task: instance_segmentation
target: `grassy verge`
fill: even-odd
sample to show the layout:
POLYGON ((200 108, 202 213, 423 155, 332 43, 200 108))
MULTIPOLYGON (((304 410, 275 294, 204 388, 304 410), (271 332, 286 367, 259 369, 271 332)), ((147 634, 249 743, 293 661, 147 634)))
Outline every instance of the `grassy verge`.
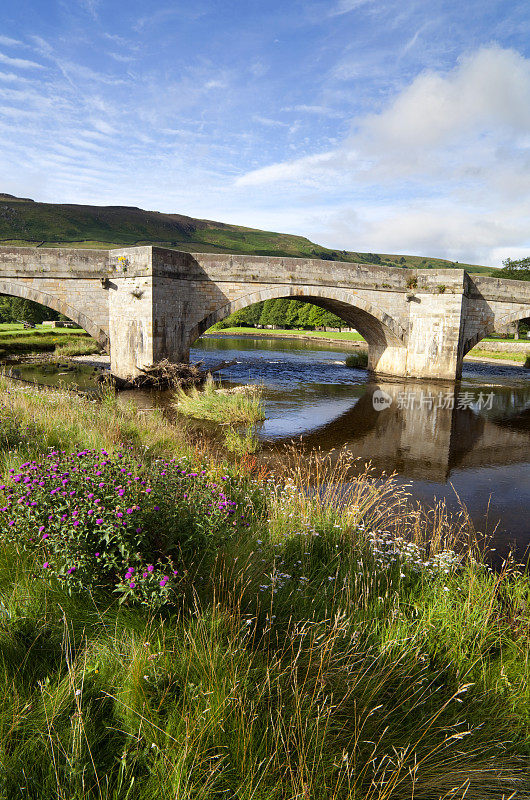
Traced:
POLYGON ((65 343, 56 345, 54 352, 56 356, 60 358, 77 356, 80 355, 89 355, 96 354, 101 352, 101 347, 92 339, 84 339, 79 337, 79 338, 72 339, 65 343))
POLYGON ((100 349, 96 342, 86 332, 79 329, 51 329, 45 326, 38 326, 34 329, 25 330, 21 325, 4 324, 0 326, 0 358, 22 355, 54 352, 60 357, 98 353, 100 349))
POLYGON ((468 353, 466 357, 476 358, 478 359, 482 358, 506 360, 512 361, 516 363, 524 363, 528 357, 524 352, 502 351, 490 351, 478 348, 474 348, 468 353))
MULTIPOLYGON (((496 575, 481 563, 466 516, 450 521, 441 507, 430 513, 414 507, 392 481, 375 483, 368 472, 341 488, 342 468, 293 450, 283 476, 264 475, 248 455, 233 464, 219 462, 201 442, 191 443, 181 425, 172 425, 157 413, 145 415, 105 394, 102 404, 57 392, 17 386, 0 380, 0 463, 14 503, 0 511, 0 795, 25 798, 145 800, 163 795, 184 800, 236 797, 248 800, 440 800, 530 797, 528 766, 530 581, 509 563, 496 575), (164 606, 137 601, 134 586, 122 599, 88 576, 82 588, 42 568, 49 551, 34 520, 42 514, 59 559, 62 537, 75 557, 74 519, 93 532, 90 501, 103 506, 102 517, 111 518, 123 492, 146 492, 151 480, 158 507, 122 515, 163 514, 145 518, 141 540, 152 536, 155 556, 178 530, 180 546, 171 556, 179 561, 176 588, 162 587, 164 606), (28 486, 42 502, 17 504, 16 520, 28 519, 18 538, 9 535, 16 496, 25 496, 28 486), (64 486, 47 502, 47 479, 24 482, 40 463, 64 486), (70 452, 87 466, 64 477, 60 465, 70 452), (213 494, 219 537, 210 540, 213 494), (91 482, 100 494, 81 490, 91 482), (125 447, 128 466, 118 466, 125 447), (116 489, 116 501, 102 500, 116 489)), ((125 570, 117 548, 115 570, 122 589, 125 570)), ((136 520, 124 531, 133 537, 136 520)))
POLYGON ((286 329, 263 329, 240 327, 235 328, 209 329, 205 334, 218 335, 238 335, 263 336, 267 337, 276 336, 284 336, 317 338, 343 340, 346 341, 365 341, 361 335, 355 331, 333 332, 304 330, 286 329))

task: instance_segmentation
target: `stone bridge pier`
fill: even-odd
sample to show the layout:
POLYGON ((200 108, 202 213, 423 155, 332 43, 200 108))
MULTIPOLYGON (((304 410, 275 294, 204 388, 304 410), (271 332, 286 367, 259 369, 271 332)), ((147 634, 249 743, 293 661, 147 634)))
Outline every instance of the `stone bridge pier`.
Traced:
POLYGON ((159 247, 145 246, 104 251, 83 249, 0 247, 0 293, 31 299, 55 309, 74 319, 110 351, 112 372, 119 377, 137 376, 140 369, 163 359, 187 361, 192 343, 212 324, 249 305, 272 298, 292 298, 316 304, 335 313, 362 334, 369 346, 369 368, 376 374, 399 377, 453 380, 460 378, 463 357, 478 341, 497 329, 530 316, 530 283, 472 276, 461 270, 412 270, 353 263, 248 255, 191 254, 159 247))

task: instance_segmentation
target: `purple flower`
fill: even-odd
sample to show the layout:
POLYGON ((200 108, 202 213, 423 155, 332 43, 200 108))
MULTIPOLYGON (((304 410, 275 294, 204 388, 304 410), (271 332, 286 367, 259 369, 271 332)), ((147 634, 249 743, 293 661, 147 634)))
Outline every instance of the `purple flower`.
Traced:
POLYGON ((48 533, 44 533, 42 536, 42 539, 45 539, 49 537, 49 534, 48 533))
POLYGON ((96 524, 103 524, 104 520, 102 519, 96 519, 96 524))
POLYGON ((130 588, 135 588, 136 585, 135 582, 130 582, 129 584, 130 588))
POLYGON ((47 561, 43 563, 43 568, 45 569, 49 567, 49 561, 48 563, 47 561))
POLYGON ((95 555, 96 558, 100 556, 100 553, 98 552, 96 552, 95 555))

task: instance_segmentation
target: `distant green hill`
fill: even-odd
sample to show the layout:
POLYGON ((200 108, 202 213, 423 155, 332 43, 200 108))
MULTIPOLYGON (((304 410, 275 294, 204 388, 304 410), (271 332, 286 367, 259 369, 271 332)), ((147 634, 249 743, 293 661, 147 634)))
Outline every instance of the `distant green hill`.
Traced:
POLYGON ((488 267, 448 261, 443 259, 418 256, 367 253, 327 249, 303 237, 248 228, 173 214, 162 213, 124 206, 95 206, 41 203, 0 193, 0 244, 54 247, 64 245, 75 247, 102 248, 147 244, 156 244, 191 252, 233 253, 317 258, 340 261, 351 261, 401 267, 433 269, 463 268, 471 272, 490 274, 496 272, 488 267))

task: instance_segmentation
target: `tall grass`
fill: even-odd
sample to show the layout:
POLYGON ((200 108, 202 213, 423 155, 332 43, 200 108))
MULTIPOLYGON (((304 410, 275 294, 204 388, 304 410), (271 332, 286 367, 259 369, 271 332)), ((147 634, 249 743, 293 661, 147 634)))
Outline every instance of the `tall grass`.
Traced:
POLYGON ((71 340, 64 344, 57 345, 54 352, 59 358, 64 357, 71 357, 81 355, 87 355, 96 354, 101 352, 101 348, 94 339, 89 340, 79 339, 77 340, 71 340))
POLYGON ((230 390, 218 388, 210 376, 201 389, 194 387, 190 390, 178 389, 174 395, 174 406, 179 413, 199 419, 211 420, 223 424, 231 424, 244 423, 251 424, 264 419, 264 411, 261 397, 262 391, 259 386, 240 387, 230 390))
POLYGON ((126 440, 147 457, 179 453, 215 477, 229 471, 254 475, 248 528, 220 546, 214 562, 190 564, 189 590, 171 613, 155 614, 85 592, 70 595, 58 580, 39 577, 33 559, 14 545, 0 544, 0 796, 76 800, 145 800, 163 796, 189 800, 235 797, 253 800, 478 800, 530 797, 528 726, 530 703, 529 682, 530 582, 510 560, 495 574, 482 562, 465 512, 451 522, 442 506, 430 513, 413 505, 391 479, 380 481, 369 470, 351 479, 347 463, 291 450, 281 476, 262 473, 256 459, 224 464, 160 416, 140 415, 107 392, 101 404, 55 392, 17 389, 4 379, 0 386, 0 442, 4 467, 39 456, 47 447, 114 446, 126 440))

